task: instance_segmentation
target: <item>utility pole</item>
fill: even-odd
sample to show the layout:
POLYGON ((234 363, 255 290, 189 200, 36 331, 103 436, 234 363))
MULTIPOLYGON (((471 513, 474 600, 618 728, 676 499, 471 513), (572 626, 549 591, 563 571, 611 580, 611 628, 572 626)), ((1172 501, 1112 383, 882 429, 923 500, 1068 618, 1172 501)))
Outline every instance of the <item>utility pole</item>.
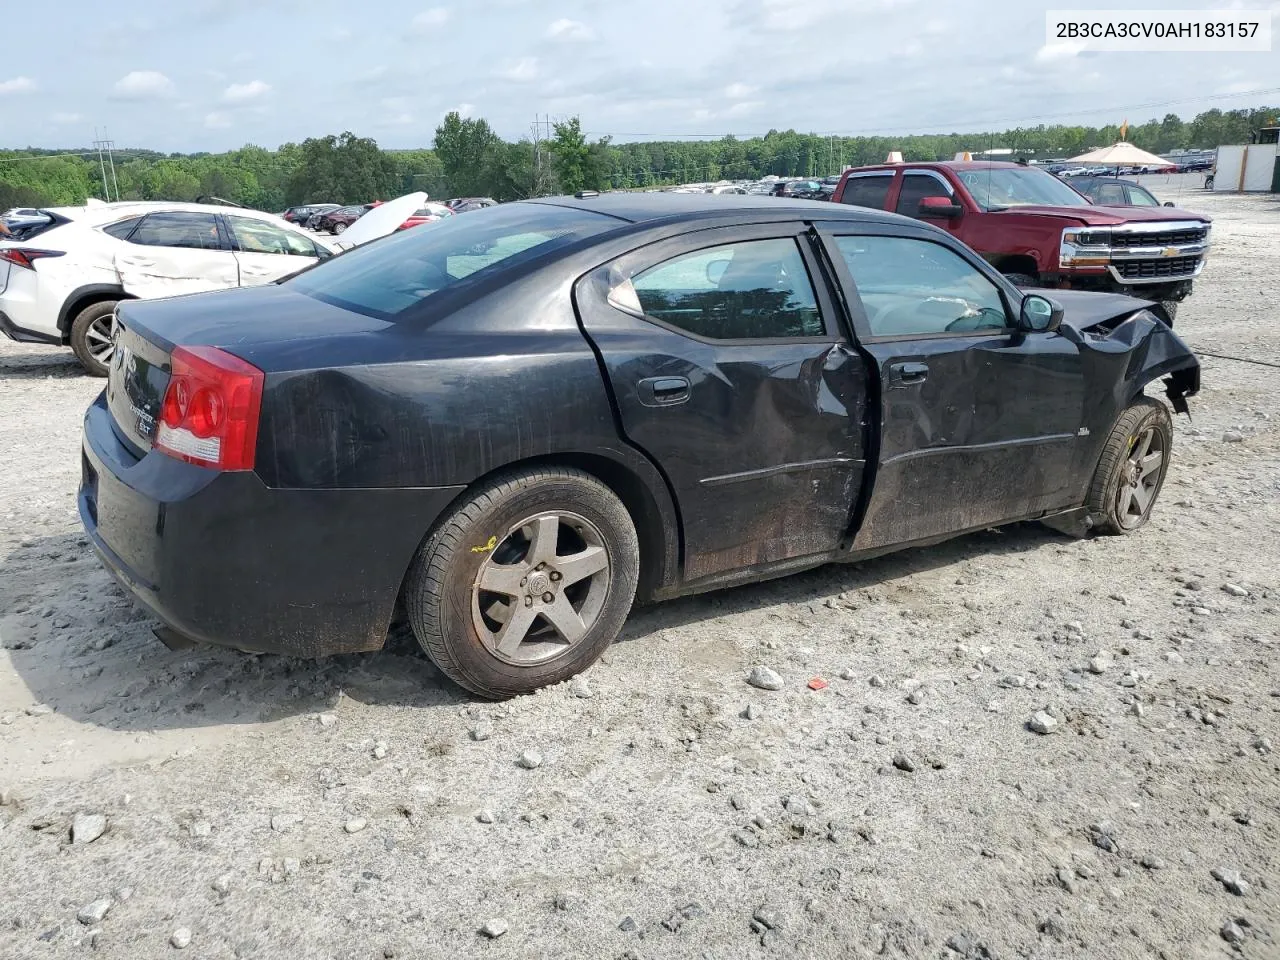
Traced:
POLYGON ((106 138, 106 132, 105 127, 100 137, 95 126, 93 145, 97 152, 103 184, 105 201, 112 202, 112 193, 111 184, 115 185, 115 198, 118 202, 120 196, 116 176, 112 152, 114 148, 114 142, 106 138), (108 179, 108 163, 110 167, 110 183, 108 179))
POLYGON ((549 194, 551 176, 549 152, 545 144, 551 139, 552 121, 548 114, 544 120, 542 115, 536 115, 532 125, 534 152, 534 174, 531 195, 536 197, 549 194))

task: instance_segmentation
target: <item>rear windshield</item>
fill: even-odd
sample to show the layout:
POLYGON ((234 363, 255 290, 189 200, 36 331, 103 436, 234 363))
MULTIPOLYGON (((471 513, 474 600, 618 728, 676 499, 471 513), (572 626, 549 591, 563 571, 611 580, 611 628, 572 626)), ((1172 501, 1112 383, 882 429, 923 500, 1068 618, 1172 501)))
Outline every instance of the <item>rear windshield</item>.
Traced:
POLYGON ((517 203, 488 208, 467 216, 443 218, 429 229, 402 231, 333 258, 284 282, 289 288, 344 308, 391 321, 428 297, 472 277, 484 278, 545 253, 616 226, 617 220, 586 211, 538 203, 517 203))

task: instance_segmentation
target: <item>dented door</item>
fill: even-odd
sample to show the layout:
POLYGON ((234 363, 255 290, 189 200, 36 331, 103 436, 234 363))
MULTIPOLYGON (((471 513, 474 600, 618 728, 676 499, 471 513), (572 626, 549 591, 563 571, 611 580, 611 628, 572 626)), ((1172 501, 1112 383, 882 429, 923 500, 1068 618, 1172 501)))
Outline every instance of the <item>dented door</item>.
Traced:
POLYGON ((128 241, 117 245, 113 260, 121 285, 129 295, 141 298, 159 298, 238 286, 240 271, 215 215, 190 212, 150 213, 131 235, 128 241))
POLYGON ((864 469, 862 432, 867 382, 865 365, 837 333, 834 310, 814 264, 799 224, 703 231, 628 254, 580 281, 576 297, 583 325, 604 364, 626 438, 661 466, 674 491, 683 523, 685 575, 688 581, 835 551, 847 530, 864 469))

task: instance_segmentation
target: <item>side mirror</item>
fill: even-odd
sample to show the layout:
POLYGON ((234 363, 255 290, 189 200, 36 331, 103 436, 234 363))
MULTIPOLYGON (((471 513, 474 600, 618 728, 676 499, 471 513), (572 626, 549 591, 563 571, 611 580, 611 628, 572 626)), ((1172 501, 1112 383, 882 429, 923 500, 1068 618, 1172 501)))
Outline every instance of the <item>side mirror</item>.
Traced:
POLYGON ((952 219, 960 217, 963 213, 963 208, 951 199, 944 197, 925 197, 920 200, 918 207, 918 217, 924 219, 952 219))
POLYGON ((1024 297, 1020 310, 1018 328, 1025 332, 1052 332, 1057 330, 1061 323, 1064 313, 1063 307, 1055 301, 1041 295, 1031 294, 1024 297))
POLYGON ((1167 201, 1162 205, 1165 207, 1173 207, 1176 205, 1171 201, 1167 201))
POLYGON ((719 259, 708 262, 705 269, 707 279, 712 285, 717 285, 729 266, 730 259, 719 259))

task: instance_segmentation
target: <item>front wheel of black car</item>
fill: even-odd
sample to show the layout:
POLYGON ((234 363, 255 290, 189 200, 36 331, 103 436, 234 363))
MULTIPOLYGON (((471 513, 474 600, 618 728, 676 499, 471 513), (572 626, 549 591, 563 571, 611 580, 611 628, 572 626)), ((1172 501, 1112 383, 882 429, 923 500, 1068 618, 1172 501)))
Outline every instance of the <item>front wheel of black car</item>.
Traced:
POLYGON ((564 680, 593 664, 619 633, 632 604, 638 579, 639 553, 634 523, 624 505, 603 483, 575 468, 549 467, 511 473, 478 490, 447 517, 422 545, 406 580, 405 601, 410 621, 420 645, 444 674, 473 693, 495 700, 526 693, 564 680))
POLYGON ((1133 533, 1147 522, 1160 492, 1169 466, 1172 443, 1172 422, 1167 406, 1155 400, 1141 396, 1119 416, 1108 437, 1090 488, 1086 505, 1097 533, 1111 535, 1133 533))

